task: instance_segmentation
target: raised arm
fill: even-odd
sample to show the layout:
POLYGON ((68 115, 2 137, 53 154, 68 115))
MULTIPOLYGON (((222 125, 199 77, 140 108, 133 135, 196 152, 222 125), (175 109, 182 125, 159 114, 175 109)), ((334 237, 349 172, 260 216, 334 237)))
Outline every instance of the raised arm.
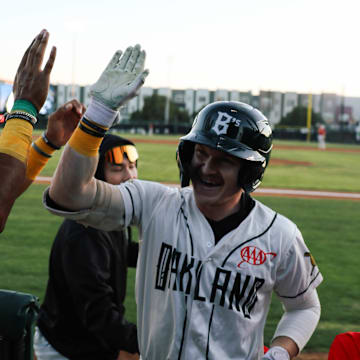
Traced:
POLYGON ((42 30, 34 39, 25 53, 18 68, 15 78, 13 88, 15 102, 0 137, 0 233, 4 229, 8 216, 16 199, 23 191, 26 172, 27 155, 32 138, 32 131, 35 124, 37 114, 43 105, 46 99, 49 87, 50 75, 56 56, 56 48, 53 47, 43 70, 41 68, 46 47, 48 42, 49 34, 46 30, 42 30))
POLYGON ((98 160, 98 150, 103 137, 116 118, 120 107, 137 94, 139 89, 143 84, 148 72, 144 70, 145 52, 140 50, 140 45, 133 47, 128 47, 123 55, 120 50, 116 52, 97 82, 91 88, 91 100, 89 106, 80 122, 79 126, 75 131, 65 148, 49 190, 49 197, 61 208, 73 211, 92 208, 96 201, 102 204, 106 204, 111 201, 112 186, 93 177, 95 172, 98 160))
POLYGON ((20 193, 24 192, 36 178, 51 157, 55 150, 59 150, 67 143, 79 122, 85 111, 85 106, 81 104, 78 100, 74 99, 67 102, 49 116, 46 131, 37 140, 33 142, 30 148, 27 162, 26 175, 24 183, 20 193))

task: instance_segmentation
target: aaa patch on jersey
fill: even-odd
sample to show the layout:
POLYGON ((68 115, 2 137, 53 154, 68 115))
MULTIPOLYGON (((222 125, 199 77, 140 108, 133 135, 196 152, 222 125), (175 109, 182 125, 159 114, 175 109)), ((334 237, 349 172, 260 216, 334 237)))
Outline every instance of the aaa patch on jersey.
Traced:
POLYGON ((262 264, 268 259, 267 256, 270 255, 270 259, 276 258, 277 254, 272 252, 265 252, 257 247, 255 246, 247 246, 241 250, 240 255, 242 259, 242 261, 236 267, 240 267, 242 263, 246 262, 247 263, 258 266, 262 264))

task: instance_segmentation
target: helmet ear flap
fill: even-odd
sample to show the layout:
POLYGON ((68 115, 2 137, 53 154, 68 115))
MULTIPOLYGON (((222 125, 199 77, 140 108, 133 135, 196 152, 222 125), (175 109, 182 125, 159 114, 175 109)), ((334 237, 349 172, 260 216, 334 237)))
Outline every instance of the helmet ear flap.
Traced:
POLYGON ((189 185, 190 183, 190 174, 189 169, 190 163, 192 159, 195 144, 191 142, 187 141, 181 141, 178 146, 178 148, 176 152, 176 157, 178 168, 179 168, 180 176, 181 187, 185 187, 189 185))
POLYGON ((247 161, 243 160, 244 165, 240 170, 238 178, 238 185, 247 193, 253 192, 260 184, 263 177, 265 168, 264 169, 263 163, 247 161))

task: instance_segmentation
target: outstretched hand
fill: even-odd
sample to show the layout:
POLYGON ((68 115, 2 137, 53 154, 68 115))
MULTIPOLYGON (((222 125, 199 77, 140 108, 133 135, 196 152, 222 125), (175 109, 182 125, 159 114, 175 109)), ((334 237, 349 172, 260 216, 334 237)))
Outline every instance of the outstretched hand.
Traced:
POLYGON ((63 105, 59 108, 53 113, 49 116, 47 125, 46 136, 53 145, 60 147, 65 145, 70 138, 76 127, 81 118, 85 112, 85 106, 83 105, 75 99, 73 99, 63 105))
POLYGON ((56 48, 53 46, 49 57, 43 70, 41 70, 41 67, 49 37, 48 31, 42 30, 34 39, 24 54, 16 74, 13 87, 14 96, 14 100, 23 99, 30 101, 36 108, 39 111, 42 107, 46 99, 48 92, 50 80, 50 74, 52 70, 56 56, 56 48))
POLYGON ((123 55, 120 49, 114 55, 110 62, 96 83, 92 85, 90 94, 98 101, 114 110, 117 110, 129 100, 138 94, 137 92, 144 82, 149 72, 144 67, 146 55, 144 50, 141 50, 140 45, 136 45, 135 47, 128 47, 123 55))

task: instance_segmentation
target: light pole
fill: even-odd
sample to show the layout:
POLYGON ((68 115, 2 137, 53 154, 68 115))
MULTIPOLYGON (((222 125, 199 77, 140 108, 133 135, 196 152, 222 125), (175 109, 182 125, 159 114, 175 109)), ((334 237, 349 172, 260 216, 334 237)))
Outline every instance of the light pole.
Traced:
POLYGON ((310 92, 308 95, 307 118, 307 142, 310 142, 311 138, 311 130, 312 112, 312 95, 310 92))

